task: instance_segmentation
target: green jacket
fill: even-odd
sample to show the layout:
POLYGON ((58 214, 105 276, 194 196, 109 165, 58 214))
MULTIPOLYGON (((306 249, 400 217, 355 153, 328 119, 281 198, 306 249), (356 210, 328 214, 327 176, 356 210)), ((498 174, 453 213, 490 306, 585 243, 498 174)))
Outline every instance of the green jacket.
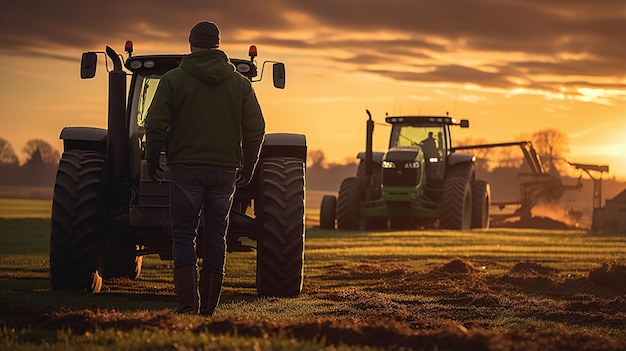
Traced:
POLYGON ((197 52, 184 56, 180 65, 162 76, 148 112, 145 123, 146 137, 146 158, 149 165, 158 165, 159 155, 165 145, 168 164, 178 163, 204 165, 213 165, 243 168, 242 172, 252 173, 258 159, 259 152, 264 136, 265 122, 256 96, 249 80, 237 72, 223 51, 214 49, 197 52))

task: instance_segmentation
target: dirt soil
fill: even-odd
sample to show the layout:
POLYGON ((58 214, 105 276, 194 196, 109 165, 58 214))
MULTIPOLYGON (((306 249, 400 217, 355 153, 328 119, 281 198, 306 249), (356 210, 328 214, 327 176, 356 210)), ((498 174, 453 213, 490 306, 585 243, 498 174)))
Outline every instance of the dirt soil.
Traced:
POLYGON ((542 229, 557 230, 563 230, 572 229, 576 228, 564 222, 559 220, 547 217, 539 216, 534 216, 527 219, 521 219, 508 221, 497 223, 493 223, 492 227, 524 228, 542 229))
POLYGON ((613 263, 608 263, 584 276, 572 277, 560 274, 558 269, 530 262, 521 262, 504 274, 491 274, 490 270, 499 266, 498 262, 478 262, 456 259, 426 271, 415 270, 403 262, 391 261, 365 261, 351 268, 328 266, 325 278, 341 280, 347 277, 373 282, 368 289, 347 288, 340 289, 317 286, 310 282, 304 287, 307 297, 340 302, 345 308, 344 315, 319 315, 305 321, 281 322, 269 320, 209 319, 193 325, 185 324, 177 315, 147 311, 128 314, 112 310, 90 310, 36 311, 12 310, 10 306, 0 306, 0 324, 14 329, 30 325, 53 329, 69 327, 76 333, 112 328, 124 330, 139 327, 172 330, 189 330, 193 332, 232 333, 263 338, 279 335, 304 340, 324 340, 328 343, 361 346, 369 345, 391 349, 402 347, 417 350, 523 350, 527 351, 570 350, 625 350, 626 346, 624 334, 612 339, 587 330, 593 327, 626 330, 626 266, 613 263), (521 325, 518 329, 498 327, 498 320, 511 318, 550 321, 555 327, 521 325))

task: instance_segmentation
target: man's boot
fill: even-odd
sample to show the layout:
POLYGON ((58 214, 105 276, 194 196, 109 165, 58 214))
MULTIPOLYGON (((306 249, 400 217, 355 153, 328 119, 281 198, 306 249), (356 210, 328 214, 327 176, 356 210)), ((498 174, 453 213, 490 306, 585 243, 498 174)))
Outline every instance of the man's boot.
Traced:
POLYGON ((175 291, 178 297, 179 303, 175 311, 178 313, 192 313, 194 314, 198 312, 198 300, 197 277, 196 265, 184 265, 174 268, 174 277, 175 291))
POLYGON ((217 273, 211 272, 203 268, 200 272, 199 288, 200 296, 200 315, 212 316, 220 298, 223 277, 223 273, 217 273))

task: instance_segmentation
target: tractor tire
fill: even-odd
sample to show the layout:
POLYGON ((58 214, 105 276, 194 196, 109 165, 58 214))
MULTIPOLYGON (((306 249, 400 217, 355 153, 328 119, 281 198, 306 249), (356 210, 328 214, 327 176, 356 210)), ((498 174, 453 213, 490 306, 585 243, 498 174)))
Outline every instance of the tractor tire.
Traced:
POLYGON ((458 178, 465 179, 468 181, 472 181, 474 177, 475 170, 474 165, 468 162, 464 162, 450 167, 446 170, 446 181, 454 178, 458 178))
POLYGON ((441 211, 440 220, 440 229, 469 230, 471 226, 471 209, 472 203, 470 183, 467 179, 458 177, 447 179, 444 183, 442 199, 440 207, 441 211))
POLYGON ((321 202, 320 209, 320 216, 319 223, 321 229, 335 229, 336 217, 337 200, 336 196, 332 195, 324 195, 321 202))
MULTIPOLYGON (((373 191, 372 195, 374 200, 382 198, 382 165, 378 163, 372 163, 372 174, 371 179, 373 191)), ((357 177, 362 179, 365 182, 367 178, 365 171, 365 161, 362 160, 359 164, 357 168, 357 177)))
POLYGON ((486 181, 478 180, 471 183, 472 201, 472 211, 471 228, 476 228, 485 229, 489 228, 490 222, 490 213, 491 199, 490 186, 486 181))
POLYGON ((262 231, 257 240, 257 266, 256 277, 257 291, 260 296, 283 297, 296 297, 302 291, 304 271, 305 221, 305 165, 301 159, 289 157, 270 157, 261 160, 259 170, 259 180, 261 187, 260 209, 257 213, 261 220, 262 231))
POLYGON ((103 187, 105 160, 105 154, 84 150, 71 150, 63 153, 56 176, 52 207, 50 247, 50 277, 52 289, 61 289, 84 290, 96 293, 100 291, 102 283, 102 279, 98 271, 101 246, 99 231, 104 225, 105 219, 103 187))
POLYGON ((361 179, 356 177, 350 177, 343 180, 340 186, 338 197, 337 210, 337 228, 343 230, 356 230, 363 229, 364 225, 363 220, 359 218, 359 210, 360 204, 364 201, 365 193, 364 185, 361 179))
POLYGON ((127 278, 133 280, 139 279, 142 265, 142 256, 137 255, 138 249, 134 241, 126 237, 114 236, 107 241, 99 270, 101 275, 104 279, 119 278, 127 278))
POLYGON ((362 179, 357 177, 350 177, 343 180, 340 186, 339 192, 339 196, 337 204, 337 228, 344 230, 379 230, 388 228, 388 219, 385 217, 365 217, 359 215, 359 208, 365 200, 365 186, 362 179))

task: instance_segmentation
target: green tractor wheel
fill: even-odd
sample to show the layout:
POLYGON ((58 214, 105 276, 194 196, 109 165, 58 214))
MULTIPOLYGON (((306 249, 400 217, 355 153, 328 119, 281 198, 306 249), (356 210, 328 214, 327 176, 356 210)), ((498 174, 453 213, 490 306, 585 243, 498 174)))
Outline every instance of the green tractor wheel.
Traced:
POLYGON ((359 209, 361 205, 365 200, 365 186, 363 180, 357 177, 350 177, 343 180, 340 186, 337 204, 337 228, 344 230, 376 230, 387 229, 389 220, 385 217, 368 217, 359 215, 359 209))
POLYGON ((363 181, 359 178, 355 177, 350 177, 343 180, 340 186, 337 207, 337 228, 343 230, 357 230, 364 226, 361 219, 359 217, 359 208, 365 197, 363 181))
POLYGON ((50 281, 53 289, 62 289, 85 290, 96 293, 101 290, 102 280, 98 272, 99 260, 102 247, 98 230, 103 227, 104 221, 103 190, 105 155, 101 153, 83 150, 71 150, 63 153, 56 177, 52 207, 50 247, 50 281))
MULTIPOLYGON (((380 199, 382 196, 382 168, 381 164, 374 162, 372 165, 372 173, 371 177, 372 189, 373 189, 372 194, 373 199, 380 199)), ((365 162, 361 161, 357 168, 357 177, 362 179, 362 181, 366 183, 368 178, 367 177, 365 167, 365 162)))
POLYGON ((444 184, 441 205, 440 227, 443 229, 469 230, 471 225, 472 204, 470 182, 466 179, 459 177, 447 178, 444 184))
POLYGON ((489 228, 490 216, 490 202, 491 196, 489 184, 485 181, 481 180, 476 181, 471 183, 472 203, 471 228, 480 228, 484 229, 489 228))
POLYGON ((271 157, 260 160, 259 168, 262 196, 260 203, 261 210, 257 212, 261 219, 263 228, 262 232, 257 239, 257 270, 256 281, 258 294, 262 296, 285 297, 297 297, 302 290, 304 270, 305 218, 305 166, 301 159, 289 157, 271 157))
POLYGON ((336 215, 337 204, 337 200, 336 196, 332 195, 324 195, 321 202, 320 209, 320 216, 319 223, 321 229, 335 229, 336 215))

